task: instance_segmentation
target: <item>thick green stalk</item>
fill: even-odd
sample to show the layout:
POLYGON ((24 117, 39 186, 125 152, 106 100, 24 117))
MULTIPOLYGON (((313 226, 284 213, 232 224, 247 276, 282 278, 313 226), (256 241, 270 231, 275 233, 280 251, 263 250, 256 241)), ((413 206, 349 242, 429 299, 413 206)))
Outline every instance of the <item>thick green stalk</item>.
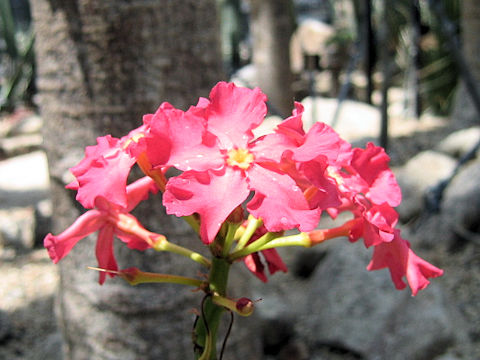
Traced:
POLYGON ((228 223, 227 233, 225 237, 225 241, 223 246, 222 255, 224 257, 228 256, 228 254, 230 250, 234 240, 235 234, 239 226, 240 225, 236 224, 230 223, 229 225, 228 223))
POLYGON ((213 257, 208 281, 209 283, 209 293, 202 302, 202 307, 200 310, 200 317, 196 323, 194 330, 194 341, 196 348, 195 358, 199 360, 217 360, 216 347, 217 332, 220 320, 225 308, 217 305, 212 301, 212 294, 226 296, 226 292, 230 263, 224 259, 213 257))

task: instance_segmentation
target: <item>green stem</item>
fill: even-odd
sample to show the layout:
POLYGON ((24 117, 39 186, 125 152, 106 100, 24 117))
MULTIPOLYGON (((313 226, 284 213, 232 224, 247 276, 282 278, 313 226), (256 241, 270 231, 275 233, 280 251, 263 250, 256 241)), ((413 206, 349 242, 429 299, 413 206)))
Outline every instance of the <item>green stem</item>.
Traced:
POLYGON ((87 267, 92 270, 95 270, 117 275, 122 278, 126 281, 131 285, 136 285, 144 283, 172 283, 192 286, 200 289, 204 289, 208 287, 208 282, 192 278, 176 275, 147 272, 140 271, 138 268, 130 268, 119 271, 110 270, 94 267, 87 267))
POLYGON ((235 249, 235 250, 239 250, 243 248, 248 242, 255 232, 263 223, 264 222, 260 219, 256 219, 252 216, 250 214, 248 224, 245 230, 241 236, 239 240, 235 249))
POLYGON ((172 283, 193 286, 199 288, 204 288, 206 283, 205 281, 187 277, 175 275, 151 273, 147 272, 143 272, 137 276, 133 279, 129 280, 127 276, 121 276, 132 285, 135 285, 145 283, 172 283))
POLYGON ((330 239, 348 236, 352 228, 359 220, 357 219, 353 219, 340 226, 335 228, 314 230, 308 233, 303 232, 298 234, 280 237, 275 233, 268 233, 245 247, 232 253, 228 258, 231 262, 255 252, 273 248, 293 246, 312 247, 330 239))
POLYGON ((199 232, 199 223, 197 219, 192 215, 188 215, 190 216, 184 216, 182 217, 191 227, 198 235, 199 232))
POLYGON ((242 298, 237 300, 233 300, 216 294, 213 294, 211 298, 214 303, 227 309, 241 316, 249 316, 253 313, 254 307, 254 303, 250 299, 246 298, 242 298))
POLYGON ((277 233, 268 232, 250 244, 246 246, 241 249, 234 252, 229 256, 229 260, 233 262, 235 260, 258 251, 264 246, 272 241, 280 235, 277 233))
POLYGON ((234 240, 235 234, 239 226, 238 224, 228 223, 228 228, 227 233, 225 237, 225 240, 222 252, 222 256, 225 257, 227 256, 231 248, 232 244, 234 240))
POLYGON ((282 247, 295 246, 310 247, 312 246, 311 241, 307 233, 302 233, 297 234, 289 236, 281 237, 276 238, 269 242, 261 246, 258 251, 264 250, 272 248, 282 247))
POLYGON ((165 239, 166 240, 156 241, 154 248, 157 251, 166 251, 178 254, 189 258, 196 262, 202 264, 208 268, 212 267, 210 261, 200 254, 189 249, 172 243, 165 239))
POLYGON ((216 359, 216 341, 218 328, 222 314, 225 310, 223 306, 216 305, 212 300, 213 295, 225 296, 227 286, 230 264, 225 259, 219 258, 213 258, 208 282, 209 284, 210 295, 207 296, 202 303, 201 315, 196 324, 194 331, 194 341, 200 350, 195 355, 198 360, 212 360, 216 359))

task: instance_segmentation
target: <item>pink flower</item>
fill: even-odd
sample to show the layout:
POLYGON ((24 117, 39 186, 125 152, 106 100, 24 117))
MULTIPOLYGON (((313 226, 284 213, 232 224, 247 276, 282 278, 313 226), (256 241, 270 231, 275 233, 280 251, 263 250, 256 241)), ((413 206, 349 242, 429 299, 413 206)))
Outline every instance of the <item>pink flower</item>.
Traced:
POLYGON ((354 194, 361 193, 374 204, 381 204, 385 202, 394 207, 400 204, 401 200, 401 191, 393 173, 390 169, 388 165, 390 158, 385 152, 383 148, 376 146, 372 143, 368 143, 366 149, 354 148, 351 164, 343 167, 344 170, 337 173, 343 177, 344 188, 350 191, 354 194))
POLYGON ((70 169, 76 179, 66 187, 77 191, 76 199, 86 208, 95 208, 95 199, 100 196, 109 199, 109 201, 122 207, 127 207, 127 196, 126 192, 127 178, 130 172, 131 168, 135 163, 136 159, 128 149, 129 145, 133 143, 132 139, 139 136, 145 129, 145 127, 141 127, 132 131, 126 136, 120 139, 114 138, 109 135, 97 138, 97 145, 85 147, 85 157, 75 166, 70 169))
POLYGON ((355 241, 362 237, 366 247, 375 246, 384 242, 388 242, 392 241, 394 237, 395 227, 398 221, 398 213, 386 203, 379 205, 373 205, 360 195, 359 195, 354 198, 355 209, 352 210, 357 221, 355 225, 352 229, 349 236, 350 241, 355 241))
POLYGON ((321 158, 328 162, 329 165, 334 165, 339 162, 344 163, 348 163, 351 156, 351 145, 342 139, 331 127, 324 123, 320 122, 315 123, 306 134, 303 129, 303 124, 301 119, 304 109, 301 103, 295 102, 295 108, 292 116, 288 118, 277 127, 276 133, 284 135, 291 141, 295 143, 295 147, 289 147, 293 154, 292 159, 297 162, 307 162, 316 159, 321 158))
POLYGON ((341 205, 340 196, 335 180, 330 177, 327 171, 328 165, 327 160, 321 156, 316 159, 305 162, 295 162, 292 157, 293 153, 290 151, 286 151, 283 156, 280 165, 281 169, 294 179, 296 184, 303 193, 309 204, 312 209, 316 208, 321 211, 331 207, 335 207, 341 205))
MULTIPOLYGON (((113 241, 114 235, 126 243, 129 248, 140 250, 144 250, 151 246, 145 240, 129 232, 128 229, 134 226, 140 226, 138 220, 129 213, 139 202, 147 198, 149 192, 157 193, 157 188, 152 179, 145 177, 128 186, 126 190, 126 207, 120 206, 107 200, 103 197, 99 196, 95 199, 95 209, 90 210, 82 215, 68 228, 63 232, 56 236, 49 234, 44 238, 44 245, 47 249, 50 257, 55 264, 66 256, 76 244, 80 240, 93 233, 98 230, 98 238, 96 248, 96 255, 99 267, 103 269, 117 271, 118 267, 113 252, 113 241)), ((105 281, 106 273, 100 271, 99 278, 100 285, 105 281)), ((110 277, 115 274, 109 273, 110 277)))
POLYGON ((186 172, 169 180, 167 184, 163 200, 169 214, 184 216, 197 213, 201 219, 200 233, 202 240, 208 244, 213 241, 222 223, 233 210, 247 198, 251 191, 255 193, 247 208, 251 214, 258 218, 262 218, 268 231, 278 231, 298 227, 303 231, 312 230, 316 225, 320 215, 317 209, 311 209, 302 192, 293 179, 280 168, 279 164, 283 151, 294 146, 286 137, 274 133, 255 140, 252 130, 261 124, 266 114, 266 96, 258 89, 237 88, 233 83, 220 82, 212 89, 209 100, 201 99, 196 107, 192 107, 186 113, 170 110, 164 111, 163 115, 170 128, 170 133, 180 134, 182 128, 195 129, 194 134, 189 137, 188 146, 179 146, 178 155, 174 149, 170 152, 168 164, 186 172), (200 125, 204 126, 203 132, 200 125))
POLYGON ((367 267, 367 271, 376 270, 388 267, 394 284, 397 289, 404 289, 406 285, 402 278, 405 276, 414 297, 420 289, 421 290, 427 287, 430 282, 427 278, 434 278, 442 275, 444 271, 434 266, 417 256, 410 248, 409 242, 400 237, 400 230, 395 230, 394 238, 391 242, 385 243, 385 242, 375 246, 371 262, 367 267))

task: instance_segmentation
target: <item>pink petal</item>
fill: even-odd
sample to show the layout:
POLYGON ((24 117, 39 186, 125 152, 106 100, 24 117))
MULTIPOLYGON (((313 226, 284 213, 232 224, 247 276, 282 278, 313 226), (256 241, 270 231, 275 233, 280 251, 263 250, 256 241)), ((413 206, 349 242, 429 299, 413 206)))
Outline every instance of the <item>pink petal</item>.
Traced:
POLYGON ((295 142, 297 146, 302 145, 304 141, 305 133, 303 126, 302 116, 304 111, 304 108, 302 104, 298 102, 295 102, 295 107, 292 113, 292 116, 286 119, 281 123, 277 126, 276 133, 285 135, 295 142))
POLYGON ((60 234, 56 236, 49 234, 44 238, 44 245, 47 250, 50 257, 54 263, 56 263, 66 256, 78 241, 98 230, 106 221, 102 212, 95 210, 90 210, 82 215, 68 228, 60 234))
POLYGON ((69 184, 70 189, 78 184, 78 190, 76 198, 85 208, 93 208, 96 196, 102 196, 116 204, 124 207, 127 205, 126 192, 126 186, 127 178, 131 168, 135 162, 135 159, 122 149, 119 139, 108 136, 97 138, 97 145, 87 147, 85 151, 85 158, 77 165, 70 169, 73 174, 77 179, 78 183, 69 184))
POLYGON ((267 282, 268 280, 265 274, 264 268, 265 270, 265 268, 262 262, 258 253, 253 253, 244 257, 243 260, 248 270, 249 270, 263 282, 267 282))
MULTIPOLYGON (((261 258, 260 254, 258 252, 245 256, 243 260, 247 268, 256 276, 263 282, 267 282, 269 280, 265 274, 265 268, 264 263, 261 258)), ((276 249, 269 249, 261 251, 262 256, 267 264, 270 273, 272 276, 275 272, 280 271, 287 272, 288 270, 286 266, 279 255, 276 249)))
POLYGON ((287 267, 281 258, 276 249, 267 249, 262 251, 261 252, 267 263, 269 270, 270 274, 274 275, 273 274, 278 271, 286 272, 288 271, 287 267))
POLYGON ((138 180, 127 186, 126 190, 127 194, 127 202, 128 204, 125 210, 127 212, 131 211, 142 201, 148 199, 149 194, 150 192, 154 194, 158 193, 158 188, 155 183, 154 180, 147 176, 146 176, 138 180))
POLYGON ((421 290, 427 287, 429 283, 428 278, 434 278, 442 275, 444 271, 432 265, 419 257, 410 249, 410 245, 407 241, 400 237, 400 231, 395 229, 395 237, 390 243, 382 243, 376 246, 371 261, 367 267, 368 271, 382 269, 387 267, 389 268, 392 280, 398 290, 406 287, 403 277, 405 276, 414 296, 421 290))
POLYGON ((315 159, 319 156, 325 156, 328 160, 329 163, 335 163, 339 155, 343 145, 345 143, 333 129, 324 123, 318 122, 308 131, 304 139, 304 143, 296 150, 295 149, 293 158, 294 160, 303 162, 315 159))
POLYGON ((366 195, 373 203, 379 204, 383 202, 387 202, 392 207, 398 206, 401 202, 402 197, 401 190, 399 186, 395 177, 394 173, 389 169, 382 172, 379 175, 371 185, 370 189, 366 195))
POLYGON ((326 172, 328 165, 325 161, 321 161, 318 159, 316 160, 309 161, 300 165, 300 169, 305 175, 312 185, 316 187, 317 191, 313 198, 308 201, 312 207, 316 207, 322 210, 329 208, 341 206, 340 195, 336 182, 328 176, 326 172))
POLYGON ((373 143, 368 143, 365 150, 357 148, 353 150, 353 156, 351 165, 359 175, 369 186, 368 192, 365 191, 368 198, 374 203, 379 204, 386 202, 391 206, 396 207, 401 201, 401 191, 393 173, 389 168, 388 164, 390 160, 389 156, 385 152, 383 148, 375 146, 373 143))
POLYGON ((418 293, 418 291, 426 288, 430 282, 427 278, 434 278, 443 275, 443 270, 436 267, 419 257, 410 249, 408 251, 409 265, 407 269, 406 276, 408 282, 414 296, 418 293))
POLYGON ((203 114, 203 111, 199 111, 193 107, 186 112, 173 108, 169 103, 164 103, 159 108, 155 114, 149 118, 145 118, 150 127, 151 131, 150 135, 146 138, 147 150, 147 155, 154 167, 170 165, 184 171, 191 170, 201 171, 218 168, 223 164, 223 158, 215 142, 211 142, 211 136, 206 132, 205 121, 199 114, 203 114))
POLYGON ((131 234, 127 234, 119 231, 115 231, 115 236, 119 238, 122 241, 129 247, 127 248, 143 251, 151 247, 150 246, 144 239, 143 239, 131 234))
POLYGON ((364 231, 363 236, 366 247, 375 246, 380 244, 383 242, 391 242, 394 237, 394 228, 398 221, 398 213, 386 203, 385 204, 372 206, 368 211, 364 212, 363 216, 365 220, 364 223, 364 231))
POLYGON ((258 127, 262 122, 267 112, 266 102, 267 98, 258 87, 252 90, 247 88, 239 87, 232 83, 220 82, 210 91, 210 103, 206 110, 206 115, 208 123, 208 130, 220 139, 220 147, 224 149, 239 148, 246 148, 249 141, 253 139, 252 129, 258 127))
POLYGON ((223 222, 233 210, 247 198, 249 191, 244 177, 242 171, 234 169, 230 167, 226 167, 219 171, 197 172, 189 171, 170 179, 167 184, 163 199, 168 214, 174 214, 177 216, 184 216, 196 213, 200 216, 201 223, 200 228, 200 235, 203 241, 207 244, 211 243, 214 239, 223 222))
POLYGON ((268 169, 255 164, 248 169, 248 179, 251 189, 256 191, 252 200, 248 203, 247 207, 251 214, 258 218, 262 218, 266 228, 270 231, 278 231, 291 229, 299 227, 300 231, 310 231, 314 229, 319 221, 320 213, 317 209, 311 210, 308 203, 301 190, 290 176, 273 169, 268 169))
POLYGON ((287 150, 293 151, 297 147, 295 142, 282 134, 273 133, 266 135, 255 140, 250 146, 250 150, 254 156, 256 162, 269 161, 280 162, 283 154, 287 150))
MULTIPOLYGON (((100 229, 96 246, 96 255, 98 263, 99 268, 109 270, 117 271, 118 269, 117 263, 114 256, 113 249, 113 241, 114 227, 109 224, 100 229)), ((107 272, 99 272, 99 284, 104 284, 107 272)), ((108 273, 109 277, 114 277, 116 274, 108 273)))

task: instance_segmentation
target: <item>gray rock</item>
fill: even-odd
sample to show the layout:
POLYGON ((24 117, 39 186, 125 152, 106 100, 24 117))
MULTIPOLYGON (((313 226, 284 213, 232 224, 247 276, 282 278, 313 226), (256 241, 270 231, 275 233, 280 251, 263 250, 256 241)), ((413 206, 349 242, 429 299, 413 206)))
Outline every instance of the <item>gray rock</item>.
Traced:
POLYGON ((388 271, 382 271, 368 272, 365 268, 369 261, 369 253, 361 242, 350 244, 346 241, 332 245, 326 258, 315 271, 310 282, 310 290, 303 296, 308 299, 295 327, 300 338, 305 339, 311 348, 321 347, 327 344, 335 344, 336 347, 348 349, 355 353, 366 354, 378 335, 380 336, 384 322, 395 309, 398 303, 408 296, 408 292, 397 292, 390 280, 388 271))
MULTIPOLYGON (((334 128, 340 135, 344 139, 350 142, 362 140, 362 147, 366 139, 376 139, 380 131, 380 113, 378 109, 367 104, 350 100, 346 100, 342 104, 338 119, 335 124, 334 128)), ((304 125, 306 129, 310 128, 315 122, 320 121, 332 126, 338 103, 338 99, 317 97, 315 98, 307 97, 301 101, 305 108, 303 119, 304 125)))
POLYGON ((7 337, 10 336, 11 332, 12 332, 12 328, 10 320, 8 314, 2 310, 0 310, 0 343, 1 343, 6 340, 7 337))
POLYGON ((14 157, 0 162, 0 207, 2 208, 26 206, 33 205, 40 201, 49 197, 49 181, 47 160, 43 151, 37 151, 28 154, 14 157))
POLYGON ((453 354, 444 354, 438 357, 434 357, 436 358, 433 360, 462 360, 461 358, 453 354))
POLYGON ((369 260, 369 251, 365 249, 362 242, 353 244, 341 243, 332 245, 326 258, 316 270, 310 281, 310 289, 303 296, 308 300, 304 303, 295 325, 298 338, 304 339, 313 354, 331 347, 343 351, 347 358, 384 359, 431 359, 446 352, 449 346, 454 344, 463 346, 467 337, 463 318, 457 314, 451 302, 437 283, 412 298, 408 288, 403 291, 397 291, 391 281, 388 270, 369 272, 364 269, 369 260))
POLYGON ((447 188, 444 195, 444 201, 442 204, 442 210, 446 218, 450 219, 450 223, 463 226, 472 230, 476 231, 475 229, 480 230, 480 190, 479 186, 480 172, 480 161, 477 160, 465 165, 454 178, 447 188))
POLYGON ((21 120, 16 123, 10 131, 9 135, 14 136, 28 134, 40 133, 43 125, 43 119, 39 116, 35 114, 28 114, 21 119, 21 120))
POLYGON ((258 86, 257 75, 257 70, 254 64, 248 64, 240 69, 232 75, 231 81, 235 83, 237 86, 252 87, 258 86))
POLYGON ((436 146, 436 150, 447 154, 454 157, 461 157, 473 148, 478 141, 480 141, 480 127, 476 126, 456 131, 449 135, 436 146))
POLYGON ((448 177, 452 172, 456 165, 456 161, 451 157, 444 154, 433 151, 424 151, 415 156, 402 167, 395 170, 397 180, 402 190, 403 198, 402 203, 396 208, 402 221, 407 221, 418 214, 422 210, 424 203, 424 194, 428 188, 435 185, 440 181, 448 177))
POLYGON ((33 149, 39 148, 42 144, 44 138, 39 134, 27 134, 23 135, 20 135, 3 139, 0 139, 0 151, 4 154, 8 156, 12 156, 30 151, 33 149))
POLYGON ((63 360, 63 350, 62 352, 63 340, 61 334, 58 332, 50 334, 47 338, 41 340, 36 343, 34 348, 27 360, 63 360))
POLYGON ((29 249, 33 247, 35 243, 35 226, 36 222, 35 217, 35 209, 32 207, 21 207, 19 208, 10 208, 6 210, 0 208, 0 238, 3 246, 12 246, 18 248, 27 248, 29 249))
POLYGON ((415 297, 404 298, 392 312, 386 320, 380 336, 377 337, 369 350, 369 359, 376 360, 388 359, 397 360, 410 359, 414 360, 431 359, 446 352, 451 345, 458 342, 462 343, 466 335, 462 318, 451 312, 451 305, 440 288, 437 284, 431 284, 428 290, 421 293, 415 297))

